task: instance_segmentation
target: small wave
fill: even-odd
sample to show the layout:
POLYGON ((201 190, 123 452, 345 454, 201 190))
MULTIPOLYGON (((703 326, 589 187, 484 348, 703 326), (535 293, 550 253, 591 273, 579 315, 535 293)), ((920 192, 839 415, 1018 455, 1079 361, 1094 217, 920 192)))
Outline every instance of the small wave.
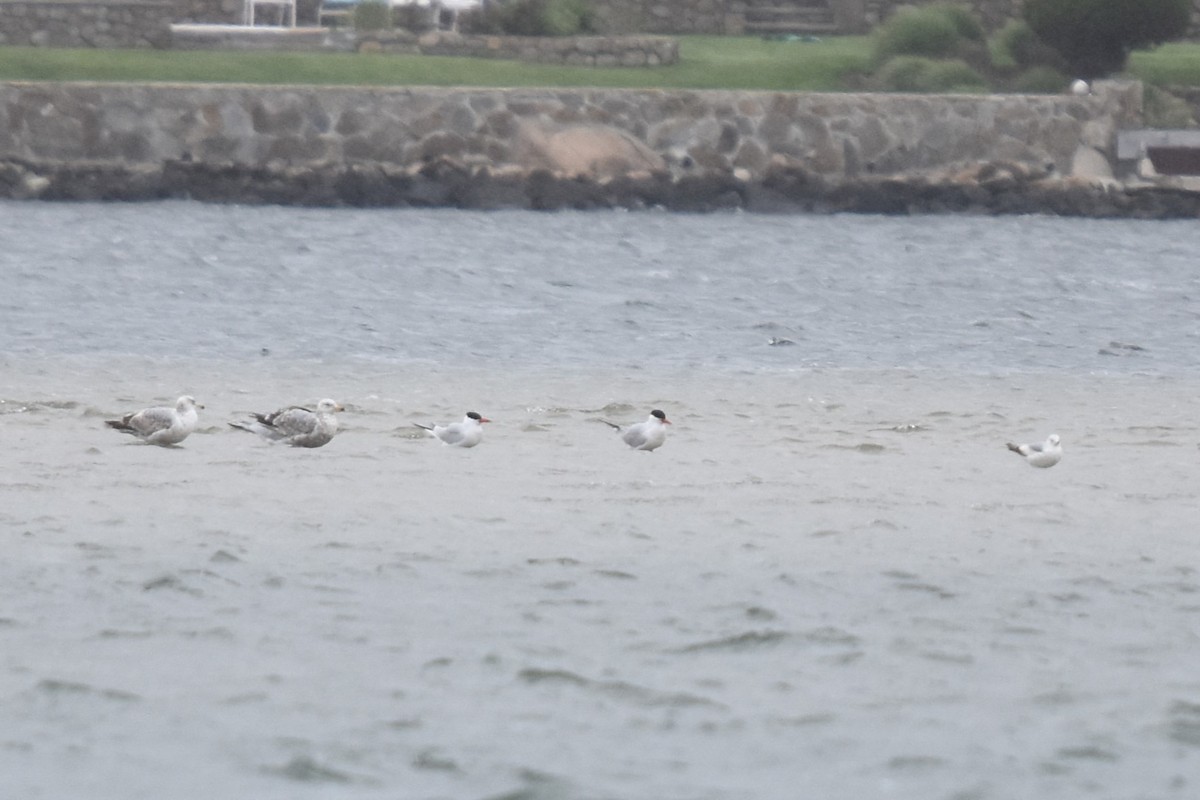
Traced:
POLYGON ((681 692, 663 692, 639 686, 623 681, 597 681, 589 679, 567 670, 527 668, 517 673, 520 679, 531 684, 560 684, 598 692, 617 699, 631 702, 641 706, 672 706, 679 707, 694 706, 723 707, 719 703, 697 695, 681 692))
POLYGON ((751 631, 727 637, 696 643, 679 648, 673 651, 679 653, 689 653, 720 650, 733 650, 737 651, 753 649, 764 646, 775 645, 785 640, 788 636, 786 632, 769 630, 767 631, 751 631))
POLYGON ((55 679, 44 679, 38 682, 36 689, 43 693, 51 695, 86 695, 127 702, 141 700, 138 695, 127 691, 111 689, 100 689, 85 683, 55 679))
POLYGON ((325 783, 346 784, 354 782, 353 777, 347 773, 320 764, 308 756, 296 756, 281 767, 266 767, 263 771, 269 774, 273 774, 294 781, 304 783, 325 783))

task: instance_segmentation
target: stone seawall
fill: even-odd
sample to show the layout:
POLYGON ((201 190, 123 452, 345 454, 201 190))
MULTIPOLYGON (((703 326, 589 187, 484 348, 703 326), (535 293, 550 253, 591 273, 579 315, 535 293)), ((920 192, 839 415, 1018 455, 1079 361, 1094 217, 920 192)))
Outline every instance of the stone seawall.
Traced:
POLYGON ((766 211, 819 211, 1028 213, 1040 211, 1098 216, 1194 216, 1200 207, 1194 194, 1151 188, 1115 188, 1110 167, 1118 129, 1139 124, 1141 84, 1100 83, 1090 96, 902 96, 710 91, 359 88, 0 83, 0 196, 54 199, 139 199, 185 197, 212 201, 317 205, 413 205, 476 208, 666 208, 697 211, 732 208, 766 211))
POLYGON ((0 157, 55 161, 113 160, 133 164, 185 160, 253 165, 367 162, 411 167, 441 156, 493 168, 537 168, 596 176, 685 164, 695 171, 762 175, 771 163, 790 163, 829 177, 928 171, 966 163, 1010 161, 1071 174, 1082 151, 1111 159, 1118 127, 1137 127, 1141 108, 1140 83, 1099 83, 1091 96, 827 94, 717 91, 407 88, 51 83, 0 83, 0 157))

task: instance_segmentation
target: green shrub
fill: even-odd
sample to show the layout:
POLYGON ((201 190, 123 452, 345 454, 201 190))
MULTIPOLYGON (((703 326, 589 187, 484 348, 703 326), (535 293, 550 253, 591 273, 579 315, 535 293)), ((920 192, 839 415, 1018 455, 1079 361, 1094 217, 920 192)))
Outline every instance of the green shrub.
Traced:
POLYGON ((1149 127, 1170 129, 1193 128, 1197 126, 1191 104, 1186 100, 1157 87, 1146 85, 1144 91, 1143 111, 1145 124, 1149 127))
POLYGON ((1030 27, 1024 20, 1013 19, 997 32, 994 40, 995 48, 1007 59, 1017 66, 1025 68, 1035 65, 1034 56, 1040 43, 1030 27))
POLYGON ((391 11, 389 5, 381 0, 364 0, 355 6, 353 13, 353 27, 359 31, 377 31, 392 28, 391 11))
POLYGON ((479 29, 497 33, 531 36, 566 36, 589 32, 591 28, 591 13, 585 0, 509 0, 509 2, 491 3, 476 23, 479 29))
POLYGON ((1040 65, 1030 67, 1019 74, 1012 83, 1012 90, 1019 93, 1034 94, 1055 94, 1064 92, 1071 80, 1060 71, 1052 67, 1040 65))
POLYGON ((928 80, 932 88, 927 91, 940 92, 951 92, 978 93, 989 89, 988 80, 974 68, 962 60, 946 60, 935 62, 928 75, 928 80))
POLYGON ((1152 46, 1184 36, 1190 23, 1192 0, 1024 0, 1023 16, 1037 37, 1061 54, 1074 75, 1088 79, 1107 76, 1124 68, 1130 50, 1152 46))
POLYGON ((970 10, 964 6, 951 4, 943 4, 929 7, 942 13, 955 27, 962 39, 973 42, 983 43, 986 38, 982 25, 970 10))
MULTIPOLYGON (((392 12, 393 21, 396 26, 417 33, 421 33, 431 30, 436 27, 436 11, 428 6, 422 6, 415 3, 408 3, 394 8, 392 12)), ((460 16, 460 26, 461 24, 466 12, 460 16)))
POLYGON ((873 54, 876 64, 882 64, 897 56, 919 56, 929 58, 949 57, 954 55, 961 40, 958 28, 950 18, 936 7, 903 8, 878 29, 873 45, 873 54))
POLYGON ((928 93, 959 91, 975 92, 987 89, 988 85, 984 77, 964 61, 931 59, 917 56, 899 56, 888 61, 877 73, 875 79, 880 89, 886 91, 928 93))

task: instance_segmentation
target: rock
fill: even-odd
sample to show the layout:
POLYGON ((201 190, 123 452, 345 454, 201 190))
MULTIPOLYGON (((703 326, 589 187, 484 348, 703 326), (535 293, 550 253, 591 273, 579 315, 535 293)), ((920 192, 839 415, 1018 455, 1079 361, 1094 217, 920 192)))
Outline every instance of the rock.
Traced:
POLYGON ((622 130, 604 125, 577 125, 551 130, 523 120, 518 127, 516 149, 519 163, 531 169, 543 169, 558 173, 575 176, 582 175, 597 179, 609 178, 633 172, 655 172, 665 169, 664 159, 641 142, 622 130))
POLYGON ((1081 145, 1076 151, 1072 160, 1071 175, 1073 177, 1097 181, 1110 181, 1114 179, 1113 171, 1109 160, 1099 151, 1092 147, 1081 145))

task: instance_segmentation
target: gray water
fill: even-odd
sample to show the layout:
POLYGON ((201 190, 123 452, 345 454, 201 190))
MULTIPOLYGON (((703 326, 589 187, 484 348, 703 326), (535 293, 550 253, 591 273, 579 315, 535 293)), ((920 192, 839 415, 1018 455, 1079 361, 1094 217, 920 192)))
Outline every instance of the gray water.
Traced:
POLYGON ((1046 219, 710 216, 309 210, 166 204, 128 206, 0 204, 0 797, 41 798, 755 798, 1192 798, 1200 788, 1200 547, 1197 234, 1194 224, 1046 219), (282 449, 226 425, 241 415, 330 396, 346 405, 340 436, 319 451, 282 449), (103 419, 188 392, 205 404, 200 429, 179 448, 146 447, 103 427, 103 419), (658 406, 674 421, 665 447, 652 454, 629 451, 600 420, 637 421, 658 406), (411 424, 458 419, 470 407, 493 419, 477 449, 443 448, 411 424), (1061 434, 1067 456, 1052 470, 1032 470, 1003 445, 1061 434))
POLYGON ((6 277, 0 345, 6 353, 178 355, 243 360, 266 350, 280 359, 345 358, 532 366, 784 367, 1121 370, 1183 371, 1199 365, 1196 250, 1200 237, 1192 223, 1087 221, 1046 218, 894 218, 635 214, 555 214, 298 210, 165 204, 127 207, 8 205, 0 219, 6 277), (1146 348, 1126 364, 1114 362, 1103 351, 1130 354, 1112 342, 1146 348), (764 349, 771 337, 797 342, 793 350, 764 349))

